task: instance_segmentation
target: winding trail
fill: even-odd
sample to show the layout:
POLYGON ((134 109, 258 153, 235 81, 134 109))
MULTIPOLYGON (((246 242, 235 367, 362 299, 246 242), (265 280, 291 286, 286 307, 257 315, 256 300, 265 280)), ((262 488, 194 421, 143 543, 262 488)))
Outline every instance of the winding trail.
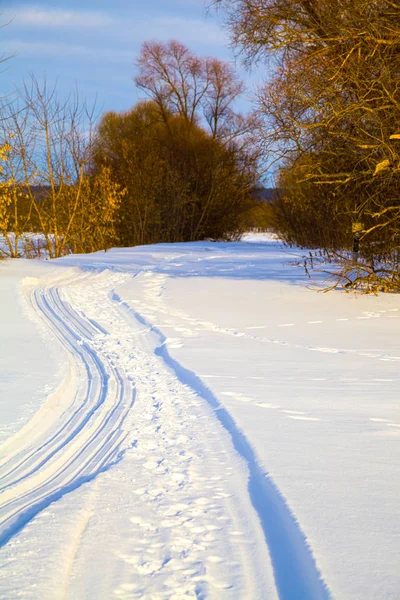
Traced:
MULTIPOLYGON (((279 598, 283 600, 328 600, 330 595, 318 569, 305 536, 278 489, 260 465, 250 444, 227 411, 198 376, 181 365, 170 355, 162 331, 127 303, 118 290, 132 275, 107 271, 70 269, 48 282, 25 285, 26 300, 53 331, 64 349, 68 362, 68 375, 58 391, 51 396, 29 424, 2 446, 0 464, 0 546, 6 547, 43 510, 96 479, 89 515, 102 512, 102 486, 107 485, 107 474, 121 474, 120 495, 126 494, 126 506, 137 516, 127 515, 131 528, 108 554, 109 587, 101 592, 105 598, 117 592, 120 597, 172 598, 178 589, 184 598, 279 598), (149 534, 138 553, 138 541, 144 529, 149 534), (128 488, 126 482, 128 473, 139 481, 128 488)), ((63 577, 61 597, 90 597, 78 575, 85 571, 94 533, 88 516, 77 524, 63 577)))

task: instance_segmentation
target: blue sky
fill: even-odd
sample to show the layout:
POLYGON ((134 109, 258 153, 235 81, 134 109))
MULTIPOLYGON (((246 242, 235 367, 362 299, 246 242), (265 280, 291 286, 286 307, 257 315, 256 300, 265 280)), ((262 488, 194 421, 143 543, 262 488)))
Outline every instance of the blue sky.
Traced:
MULTIPOLYGON (((68 91, 77 86, 81 96, 90 102, 97 96, 99 105, 105 110, 124 110, 130 108, 138 98, 132 79, 135 72, 134 63, 143 41, 154 39, 164 41, 175 39, 188 46, 199 55, 215 56, 225 60, 234 60, 228 38, 215 12, 207 14, 204 0, 94 0, 90 1, 68 0, 48 2, 24 2, 0 0, 1 22, 7 25, 0 30, 0 53, 14 56, 2 65, 2 72, 0 76, 0 95, 8 94, 32 73, 39 78, 45 75, 50 84, 58 80, 58 89, 61 95, 66 95, 68 91)), ((251 89, 251 75, 243 73, 251 89)))

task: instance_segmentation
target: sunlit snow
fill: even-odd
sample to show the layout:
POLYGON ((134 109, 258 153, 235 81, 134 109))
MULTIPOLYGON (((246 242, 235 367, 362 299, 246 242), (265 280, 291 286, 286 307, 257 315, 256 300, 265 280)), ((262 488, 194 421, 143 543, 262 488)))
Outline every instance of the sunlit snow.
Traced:
POLYGON ((400 446, 400 298, 395 295, 353 295, 339 291, 320 293, 321 277, 311 282, 297 262, 302 251, 284 248, 275 237, 251 233, 238 243, 163 244, 67 257, 53 261, 10 261, 0 264, 2 337, 0 352, 1 463, 1 552, 0 598, 12 599, 97 598, 181 599, 185 598, 314 600, 319 599, 395 599, 399 598, 400 446))

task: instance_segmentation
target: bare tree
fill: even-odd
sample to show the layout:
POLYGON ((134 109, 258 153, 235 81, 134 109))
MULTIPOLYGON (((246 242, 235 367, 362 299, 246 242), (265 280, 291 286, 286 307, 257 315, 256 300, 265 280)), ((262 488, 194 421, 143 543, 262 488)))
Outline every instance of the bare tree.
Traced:
POLYGON ((165 43, 153 42, 144 42, 137 64, 138 74, 134 79, 137 86, 145 92, 147 96, 157 104, 164 123, 168 125, 168 114, 178 114, 190 124, 201 124, 205 122, 213 138, 230 140, 247 132, 254 123, 252 119, 246 119, 235 112, 234 106, 236 101, 243 92, 244 87, 231 65, 215 58, 198 58, 188 48, 176 41, 165 43))
POLYGON ((7 112, 2 124, 2 134, 9 142, 11 147, 2 177, 13 181, 10 191, 12 197, 8 207, 9 215, 8 221, 3 223, 3 233, 9 240, 14 239, 14 246, 10 252, 14 255, 18 254, 18 239, 31 225, 45 237, 47 253, 52 259, 68 252, 98 249, 109 244, 113 236, 104 236, 105 218, 112 232, 114 225, 114 215, 120 199, 120 190, 112 182, 108 171, 99 172, 97 181, 93 181, 88 171, 93 149, 93 136, 95 117, 95 108, 89 109, 81 103, 77 94, 73 94, 65 101, 59 101, 55 88, 50 88, 45 81, 42 85, 33 77, 29 86, 25 85, 18 102, 5 108, 7 112), (9 235, 11 222, 14 238, 9 235), (23 214, 19 209, 23 204, 25 208, 23 214), (100 181, 103 187, 103 193, 99 189, 100 181), (10 220, 10 210, 14 214, 10 220))
POLYGON ((144 90, 158 105, 164 117, 167 110, 178 114, 190 122, 194 124, 200 102, 207 90, 208 82, 206 78, 202 61, 196 57, 183 45, 176 41, 172 41, 166 44, 155 42, 145 42, 142 47, 140 56, 137 62, 139 73, 135 80, 136 85, 144 90))

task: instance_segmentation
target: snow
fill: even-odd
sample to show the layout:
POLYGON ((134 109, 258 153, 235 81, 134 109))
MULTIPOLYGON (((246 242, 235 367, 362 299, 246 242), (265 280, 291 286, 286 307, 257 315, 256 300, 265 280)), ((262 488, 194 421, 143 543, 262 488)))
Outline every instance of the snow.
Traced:
POLYGON ((367 296, 317 292, 320 281, 310 282, 301 268, 293 265, 302 252, 284 248, 273 235, 252 233, 237 243, 166 244, 67 257, 53 261, 9 261, 1 265, 2 344, 0 351, 2 439, 0 471, 2 480, 0 598, 183 598, 312 600, 321 598, 396 599, 400 588, 399 473, 400 412, 399 408, 400 302, 396 295, 367 296))
MULTIPOLYGON (((61 366, 56 357, 57 349, 50 349, 37 334, 37 329, 32 321, 26 318, 26 310, 19 300, 18 286, 23 278, 32 266, 32 261, 0 261, 1 300, 0 298, 1 313, 0 372, 1 373, 0 386, 0 442, 19 429, 30 419, 61 377, 61 366)), ((45 271, 38 262, 34 269, 37 276, 45 271)), ((42 334, 45 338, 49 337, 48 331, 43 330, 42 334)))

